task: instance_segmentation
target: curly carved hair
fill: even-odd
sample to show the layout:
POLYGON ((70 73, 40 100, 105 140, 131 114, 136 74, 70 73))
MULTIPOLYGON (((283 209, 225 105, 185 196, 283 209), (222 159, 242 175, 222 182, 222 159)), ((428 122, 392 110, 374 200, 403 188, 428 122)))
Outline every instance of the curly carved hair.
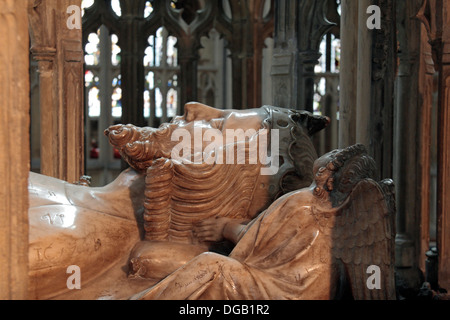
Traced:
POLYGON ((337 206, 343 203, 356 184, 362 180, 367 179, 374 179, 376 175, 376 164, 373 158, 368 155, 365 146, 361 144, 356 144, 345 149, 339 150, 332 154, 332 159, 325 167, 319 168, 315 178, 317 186, 314 191, 317 196, 325 197, 328 193, 333 206, 337 206))

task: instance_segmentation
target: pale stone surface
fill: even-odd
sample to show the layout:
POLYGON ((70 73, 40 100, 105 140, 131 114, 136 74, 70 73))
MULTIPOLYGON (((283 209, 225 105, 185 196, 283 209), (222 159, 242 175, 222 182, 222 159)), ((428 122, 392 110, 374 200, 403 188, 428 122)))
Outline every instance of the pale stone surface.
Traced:
POLYGON ((2 267, 0 274, 0 299, 23 299, 27 298, 28 272, 28 195, 27 184, 29 168, 29 91, 28 70, 29 62, 28 47, 29 43, 27 13, 26 7, 21 1, 7 0, 0 5, 0 25, 2 26, 0 34, 0 57, 2 64, 0 71, 0 98, 2 102, 0 106, 0 143, 3 147, 0 156, 0 175, 2 179, 0 190, 0 263, 2 267))

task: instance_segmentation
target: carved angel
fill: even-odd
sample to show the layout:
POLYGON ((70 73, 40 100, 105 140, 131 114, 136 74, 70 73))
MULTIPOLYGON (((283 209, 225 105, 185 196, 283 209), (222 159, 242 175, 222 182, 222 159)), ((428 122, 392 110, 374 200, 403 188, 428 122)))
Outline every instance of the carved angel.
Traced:
POLYGON ((342 150, 337 150, 320 157, 314 164, 315 179, 310 187, 287 194, 277 200, 266 210, 246 225, 226 218, 209 219, 198 224, 195 230, 198 237, 207 240, 216 240, 216 231, 220 230, 223 238, 233 241, 236 245, 229 256, 212 253, 202 253, 151 288, 136 295, 132 299, 300 299, 310 300, 343 298, 349 291, 354 299, 395 299, 394 266, 394 227, 393 183, 389 180, 378 183, 374 181, 375 163, 366 153, 364 146, 356 145, 342 150), (379 270, 380 289, 368 286, 368 269, 371 265, 379 270))

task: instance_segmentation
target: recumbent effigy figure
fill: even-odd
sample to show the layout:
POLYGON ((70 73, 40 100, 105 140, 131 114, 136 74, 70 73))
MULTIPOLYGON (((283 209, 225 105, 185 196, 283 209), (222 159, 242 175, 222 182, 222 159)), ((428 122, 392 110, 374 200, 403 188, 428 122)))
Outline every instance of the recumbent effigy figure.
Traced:
POLYGON ((203 221, 196 231, 207 239, 217 239, 208 231, 217 229, 213 226, 224 224, 222 235, 237 244, 229 256, 212 253, 203 253, 195 258, 154 286, 133 297, 133 299, 242 299, 247 300, 276 299, 303 299, 310 300, 339 298, 343 296, 346 283, 354 299, 395 299, 394 264, 393 254, 395 231, 394 225, 393 184, 390 179, 378 183, 374 181, 375 163, 366 153, 364 146, 357 145, 341 150, 337 150, 323 156, 316 161, 314 167, 315 180, 310 187, 284 195, 250 223, 222 222, 218 219, 203 221), (367 271, 371 267, 376 267, 380 270, 379 288, 367 286, 367 271))
POLYGON ((187 104, 184 115, 157 129, 136 127, 131 125, 111 127, 105 132, 113 145, 117 147, 133 169, 125 170, 112 184, 99 188, 71 184, 30 172, 30 245, 29 250, 30 272, 30 297, 38 299, 60 298, 111 299, 126 298, 161 279, 201 253, 211 250, 225 253, 232 248, 230 241, 221 239, 212 239, 196 232, 198 224, 211 218, 245 223, 253 219, 277 198, 286 193, 309 185, 313 179, 312 167, 317 155, 309 138, 328 124, 329 119, 304 112, 268 107, 243 111, 215 109, 198 103, 187 104), (186 152, 181 159, 172 159, 173 151, 180 144, 172 135, 177 129, 193 135, 214 132, 226 142, 227 133, 242 129, 245 135, 237 136, 235 142, 222 144, 224 153, 231 145, 234 164, 216 162, 220 149, 207 149, 209 142, 205 140, 199 148, 194 143, 192 153, 186 152), (238 145, 250 150, 254 142, 259 143, 265 134, 270 145, 270 134, 279 131, 279 148, 267 156, 270 161, 250 161, 248 153, 239 156, 238 145), (82 272, 83 287, 80 293, 68 290, 66 268, 71 265, 78 266, 82 272), (214 159, 214 161, 192 162, 200 152, 203 159, 214 159), (274 174, 262 173, 276 162, 274 174), (125 277, 128 263, 131 278, 125 277))
POLYGON ((270 107, 237 112, 232 110, 217 110, 204 105, 194 103, 186 105, 186 114, 157 129, 140 128, 130 125, 113 126, 106 131, 111 143, 117 148, 133 168, 146 173, 145 207, 144 218, 145 240, 135 247, 130 259, 131 276, 160 280, 202 252, 213 250, 225 253, 230 244, 212 239, 206 241, 195 234, 195 224, 210 218, 221 218, 235 221, 248 222, 282 194, 308 185, 312 179, 312 164, 317 156, 311 143, 310 136, 327 125, 329 120, 325 117, 314 116, 309 113, 270 107), (178 259, 180 251, 184 252, 182 259, 178 259), (269 148, 270 155, 263 154, 269 148), (171 259, 162 259, 165 255, 171 259))

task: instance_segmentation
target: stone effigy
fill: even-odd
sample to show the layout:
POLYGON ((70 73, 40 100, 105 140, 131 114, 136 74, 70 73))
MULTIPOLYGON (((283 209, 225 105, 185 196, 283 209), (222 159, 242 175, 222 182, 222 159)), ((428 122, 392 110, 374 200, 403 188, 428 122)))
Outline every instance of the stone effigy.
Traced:
POLYGON ((62 298, 73 299, 118 299, 127 298, 160 280, 200 254, 212 250, 226 255, 233 247, 233 242, 222 238, 220 233, 214 238, 197 233, 198 224, 212 219, 246 223, 254 219, 276 199, 289 192, 308 186, 313 179, 312 166, 317 156, 309 137, 325 127, 329 121, 326 117, 314 116, 308 113, 271 107, 241 111, 216 109, 196 103, 186 105, 184 115, 157 129, 136 127, 131 125, 113 126, 104 132, 133 168, 124 172, 111 184, 101 188, 92 188, 71 184, 36 174, 30 174, 30 247, 29 251, 30 271, 30 297, 38 299, 62 298), (68 266, 77 266, 82 273, 83 290, 69 290, 67 284, 68 266), (210 140, 200 139, 201 143, 194 141, 200 131, 200 137, 211 134, 210 140), (180 140, 184 133, 194 140, 186 144, 189 139, 180 140), (251 151, 256 145, 259 151, 253 154, 239 150, 251 151), (214 148, 210 148, 212 140, 214 136, 214 148), (274 142, 280 143, 273 149, 274 142), (278 139, 271 139, 276 133, 278 139))
POLYGON ((335 150, 317 159, 310 137, 328 124, 328 119, 305 112, 268 107, 243 111, 216 109, 196 103, 187 104, 185 114, 156 129, 122 125, 109 127, 104 133, 132 167, 124 172, 111 184, 100 188, 90 188, 88 176, 75 185, 32 173, 29 181, 30 201, 30 298, 41 299, 336 299, 347 297, 358 299, 395 299, 394 263, 395 211, 393 184, 391 180, 375 181, 375 164, 361 144, 341 150, 335 150), (82 285, 74 290, 69 282, 72 269, 82 273, 82 285))
POLYGON ((228 256, 212 253, 202 253, 155 285, 137 295, 132 299, 205 299, 209 300, 238 299, 251 300, 274 299, 298 299, 309 300, 342 298, 348 283, 351 296, 356 299, 395 299, 394 264, 394 244, 395 232, 394 225, 393 184, 389 179, 378 183, 372 179, 375 173, 375 163, 366 153, 364 146, 357 145, 341 150, 336 150, 323 156, 316 161, 314 167, 315 178, 310 187, 284 195, 250 223, 241 224, 228 220, 215 219, 202 221, 196 231, 210 239, 209 229, 215 231, 214 225, 222 225, 222 236, 236 243, 234 249, 228 256), (373 271, 378 278, 371 282, 367 274, 373 271))
POLYGON ((149 128, 138 128, 132 125, 110 127, 106 132, 111 142, 134 169, 146 173, 146 184, 144 210, 145 241, 136 246, 130 261, 131 275, 138 277, 160 279, 176 269, 201 252, 216 250, 226 253, 229 242, 203 241, 193 234, 193 225, 210 218, 226 217, 233 220, 250 221, 280 195, 308 185, 312 179, 312 165, 316 155, 309 137, 328 124, 328 119, 303 112, 298 112, 272 107, 266 107, 244 111, 227 111, 215 109, 204 105, 194 103, 186 105, 186 114, 157 129, 149 128), (267 134, 278 133, 277 139, 271 140, 270 164, 257 152, 251 155, 251 146, 265 149, 269 147, 267 134), (171 254, 172 259, 160 259, 161 255, 167 254, 174 247, 177 252, 182 244, 187 244, 183 248, 183 259, 176 263, 177 254, 171 254), (212 139, 193 139, 207 136, 215 133, 215 148, 209 148, 212 139), (185 138, 184 145, 179 148, 179 140, 172 137, 181 135, 185 138), (263 172, 269 165, 275 171, 263 172), (186 151, 180 157, 179 151, 186 151), (244 153, 239 154, 239 146, 244 153))

